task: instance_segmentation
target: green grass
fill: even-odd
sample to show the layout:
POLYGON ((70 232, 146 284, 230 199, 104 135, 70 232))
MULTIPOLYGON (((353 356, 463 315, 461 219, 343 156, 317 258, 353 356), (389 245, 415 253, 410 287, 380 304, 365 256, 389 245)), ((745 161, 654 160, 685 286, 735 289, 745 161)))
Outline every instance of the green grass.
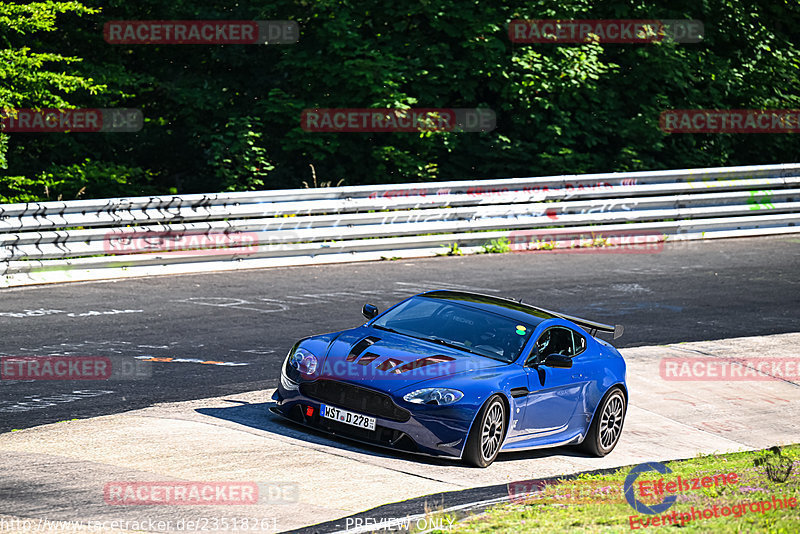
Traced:
POLYGON ((497 239, 493 239, 488 243, 483 244, 484 251, 483 252, 488 254, 497 253, 506 253, 511 252, 510 242, 508 238, 501 238, 497 239))
MULTIPOLYGON (((679 474, 683 479, 737 473, 738 483, 704 488, 677 493, 677 501, 669 510, 657 515, 638 514, 625 500, 623 486, 631 466, 609 474, 584 475, 547 486, 534 496, 490 509, 455 524, 449 533, 504 533, 599 532, 606 533, 631 532, 732 533, 747 532, 770 533, 800 533, 800 445, 792 445, 782 449, 781 458, 794 464, 785 482, 773 481, 767 476, 765 464, 758 465, 759 458, 776 457, 772 452, 759 451, 699 457, 694 459, 664 463, 672 470, 671 474, 662 475, 654 471, 642 473, 637 481, 664 479, 665 483, 675 480, 679 474), (664 517, 674 511, 678 513, 699 509, 740 505, 748 502, 771 501, 773 497, 789 499, 794 498, 798 503, 796 507, 760 512, 749 509, 738 518, 733 516, 694 520, 683 524, 631 528, 629 517, 646 518, 664 517)), ((649 505, 660 503, 663 497, 641 497, 639 487, 634 484, 637 499, 649 505)))
POLYGON ((444 247, 448 249, 447 252, 437 254, 437 256, 461 256, 465 254, 459 247, 458 243, 452 243, 449 245, 440 245, 440 247, 444 247))

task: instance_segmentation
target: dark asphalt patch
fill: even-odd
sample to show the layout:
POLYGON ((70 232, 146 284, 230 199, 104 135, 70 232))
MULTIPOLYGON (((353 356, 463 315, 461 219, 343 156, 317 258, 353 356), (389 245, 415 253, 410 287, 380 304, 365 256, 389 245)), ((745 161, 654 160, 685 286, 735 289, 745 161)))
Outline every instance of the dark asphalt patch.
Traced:
POLYGON ((5 289, 0 307, 0 356, 62 355, 112 356, 141 361, 143 356, 171 361, 153 361, 149 380, 89 381, 0 381, 0 432, 70 419, 118 413, 159 403, 210 397, 276 386, 280 365, 292 343, 303 336, 349 328, 362 323, 361 305, 369 301, 382 309, 415 292, 438 288, 466 289, 516 298, 546 308, 603 322, 624 324, 626 333, 615 344, 626 347, 800 331, 797 303, 800 299, 800 242, 793 236, 669 244, 656 254, 503 254, 283 268, 5 289), (248 364, 239 366, 205 365, 196 360, 248 364), (86 390, 109 392, 92 396, 79 393, 86 390))

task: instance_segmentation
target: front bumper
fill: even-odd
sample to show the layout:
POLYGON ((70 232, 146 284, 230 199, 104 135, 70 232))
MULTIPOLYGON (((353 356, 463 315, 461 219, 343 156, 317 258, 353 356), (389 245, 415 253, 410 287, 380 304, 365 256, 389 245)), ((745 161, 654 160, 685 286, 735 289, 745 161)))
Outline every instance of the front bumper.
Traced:
POLYGON ((455 406, 417 406, 406 402, 397 402, 391 395, 346 382, 328 379, 320 379, 295 385, 284 378, 272 398, 277 403, 272 411, 291 420, 333 435, 340 436, 370 444, 413 453, 460 458, 475 411, 455 406), (371 431, 320 417, 319 412, 322 403, 376 418, 376 431, 371 431))

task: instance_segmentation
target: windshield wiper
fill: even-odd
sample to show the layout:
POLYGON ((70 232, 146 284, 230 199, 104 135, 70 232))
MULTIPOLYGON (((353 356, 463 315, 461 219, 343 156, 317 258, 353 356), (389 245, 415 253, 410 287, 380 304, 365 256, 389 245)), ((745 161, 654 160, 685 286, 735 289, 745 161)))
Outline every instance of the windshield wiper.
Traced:
POLYGON ((479 352, 471 350, 465 346, 450 342, 441 338, 431 337, 425 338, 420 338, 434 343, 458 350, 462 350, 473 354, 481 356, 486 356, 479 352))
POLYGON ((398 334, 404 335, 408 335, 388 327, 373 324, 372 327, 378 329, 398 334))
POLYGON ((504 359, 491 355, 472 350, 465 346, 461 345, 436 337, 430 337, 418 336, 405 332, 401 332, 388 327, 373 324, 372 327, 378 329, 406 336, 416 339, 430 342, 451 348, 457 350, 461 350, 469 353, 507 363, 504 359))

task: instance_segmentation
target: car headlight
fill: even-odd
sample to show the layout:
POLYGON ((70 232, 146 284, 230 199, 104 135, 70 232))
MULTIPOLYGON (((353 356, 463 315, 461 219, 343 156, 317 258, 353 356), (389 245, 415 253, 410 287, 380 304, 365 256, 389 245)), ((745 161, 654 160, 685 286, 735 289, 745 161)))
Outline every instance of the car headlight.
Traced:
POLYGON ((454 389, 444 388, 425 388, 409 393, 402 398, 408 402, 420 404, 441 405, 446 405, 454 403, 464 397, 462 392, 454 389))
POLYGON ((313 375, 317 369, 318 361, 315 355, 303 348, 298 348, 289 354, 287 363, 289 367, 293 368, 303 375, 313 375))

